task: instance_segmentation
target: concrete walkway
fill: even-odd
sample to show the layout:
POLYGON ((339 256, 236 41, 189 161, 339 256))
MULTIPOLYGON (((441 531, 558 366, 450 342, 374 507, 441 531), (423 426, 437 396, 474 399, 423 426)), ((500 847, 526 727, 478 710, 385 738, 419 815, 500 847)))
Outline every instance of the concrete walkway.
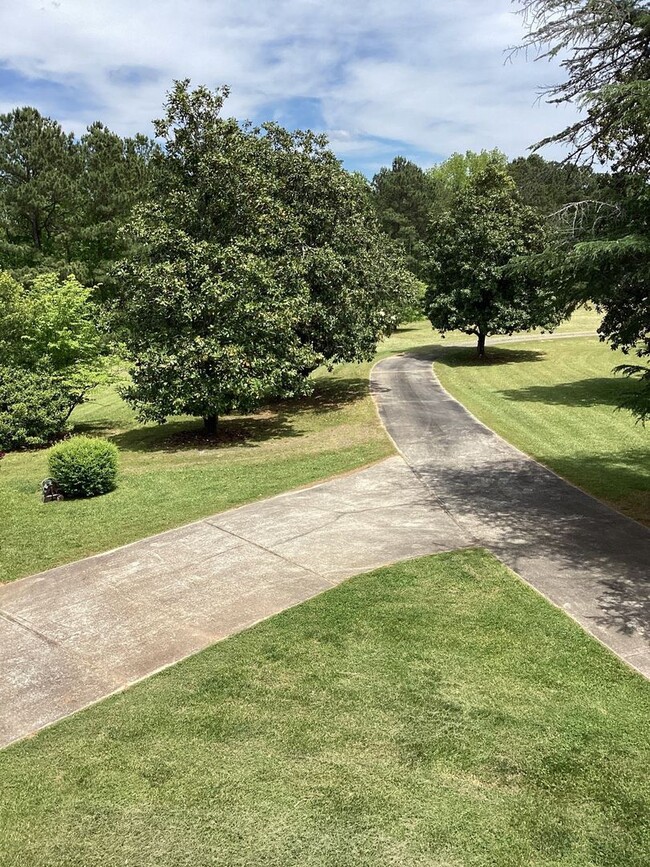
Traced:
POLYGON ((352 575, 399 560, 466 546, 467 538, 400 457, 393 457, 369 468, 329 482, 253 504, 96 556, 0 587, 0 747, 9 744, 223 638, 328 589, 352 575))
POLYGON ((443 389, 431 371, 436 349, 389 358, 374 367, 370 383, 385 426, 410 467, 436 497, 454 523, 461 527, 468 543, 486 547, 546 597, 566 611, 586 629, 644 675, 650 678, 650 531, 569 484, 504 441, 475 418, 443 389))
POLYGON ((429 355, 406 355, 385 360, 374 368, 371 385, 384 422, 402 454, 345 477, 227 512, 113 551, 0 587, 0 747, 13 742, 223 638, 336 585, 349 576, 406 558, 483 544, 637 669, 650 676, 650 646, 643 633, 650 632, 649 584, 650 532, 572 487, 504 442, 474 419, 435 382, 429 355))

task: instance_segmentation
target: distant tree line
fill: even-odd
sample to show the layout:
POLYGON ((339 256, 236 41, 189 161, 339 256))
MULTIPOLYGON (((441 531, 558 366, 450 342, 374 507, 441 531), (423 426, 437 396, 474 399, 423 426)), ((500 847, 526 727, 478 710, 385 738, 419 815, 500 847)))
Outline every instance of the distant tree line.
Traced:
POLYGON ((106 279, 110 266, 127 251, 119 233, 120 227, 129 216, 133 205, 147 197, 152 174, 152 158, 158 149, 153 141, 142 135, 123 139, 101 123, 93 123, 80 138, 65 132, 57 121, 41 115, 34 107, 24 107, 0 116, 0 264, 22 275, 49 270, 75 274, 86 285, 96 284, 106 279))
POLYGON ((381 230, 362 177, 345 171, 323 138, 311 132, 290 132, 271 122, 259 127, 221 116, 228 88, 212 91, 179 80, 167 97, 164 117, 154 123, 157 142, 142 136, 122 138, 96 122, 78 139, 33 108, 18 108, 0 118, 0 449, 44 444, 64 433, 70 413, 94 385, 110 376, 111 354, 129 365, 130 381, 123 394, 142 418, 160 421, 179 413, 203 417, 208 434, 215 431, 220 414, 251 410, 268 401, 305 395, 314 387, 308 375, 319 366, 372 358, 379 340, 393 331, 421 293, 420 283, 404 263, 401 251, 381 230))
POLYGON ((567 162, 546 161, 537 153, 510 161, 498 151, 456 154, 428 171, 399 156, 369 182, 344 170, 321 136, 265 123, 258 127, 222 116, 229 89, 191 88, 188 80, 174 83, 154 135, 122 138, 97 121, 78 138, 32 107, 17 108, 0 118, 0 449, 45 443, 64 433, 70 412, 96 384, 110 377, 115 357, 129 364, 130 380, 123 393, 143 419, 161 420, 180 413, 200 416, 211 433, 223 413, 251 410, 265 402, 308 394, 316 366, 371 358, 379 341, 419 309, 440 332, 458 329, 476 336, 479 354, 484 354, 486 336, 537 327, 553 328, 578 305, 591 301, 603 312, 600 337, 640 360, 622 366, 622 372, 639 380, 639 387, 624 400, 640 420, 650 416, 650 336, 649 265, 650 4, 645 0, 520 0, 526 24, 525 46, 538 48, 542 56, 560 56, 567 80, 548 90, 549 100, 577 102, 583 111, 580 121, 539 143, 560 142, 571 148, 567 162))
POLYGON ((396 157, 391 167, 380 169, 370 184, 374 203, 383 230, 403 249, 408 265, 427 287, 422 300, 422 311, 440 333, 457 329, 476 336, 479 356, 485 355, 485 338, 490 334, 510 334, 535 327, 553 328, 566 318, 577 304, 574 298, 558 293, 556 285, 535 280, 522 264, 545 251, 562 220, 563 209, 577 201, 615 200, 609 175, 595 173, 591 168, 548 161, 536 154, 509 161, 502 152, 496 150, 456 154, 426 171, 403 157, 396 157))

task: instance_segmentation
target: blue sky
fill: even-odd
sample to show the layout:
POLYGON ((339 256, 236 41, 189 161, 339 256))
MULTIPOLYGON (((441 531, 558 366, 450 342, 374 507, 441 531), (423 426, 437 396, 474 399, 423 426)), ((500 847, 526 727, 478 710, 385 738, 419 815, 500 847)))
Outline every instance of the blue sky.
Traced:
MULTIPOLYGON (((360 170, 370 176, 399 153, 427 167, 458 151, 500 148, 510 156, 523 155, 530 144, 568 124, 575 117, 572 107, 553 107, 537 100, 538 87, 559 80, 562 72, 554 64, 528 62, 522 55, 507 63, 505 49, 521 40, 523 23, 508 0, 259 0, 80 0, 0 0, 0 112, 28 103, 60 121, 65 129, 81 133, 88 124, 99 119, 119 133, 152 132, 151 119, 160 115, 165 93, 174 78, 184 78, 213 87, 227 83, 231 89, 226 114, 258 122, 273 119, 291 128, 307 127, 328 133, 332 147, 348 168, 360 170)), ((546 150, 548 158, 560 156, 559 151, 546 150)))

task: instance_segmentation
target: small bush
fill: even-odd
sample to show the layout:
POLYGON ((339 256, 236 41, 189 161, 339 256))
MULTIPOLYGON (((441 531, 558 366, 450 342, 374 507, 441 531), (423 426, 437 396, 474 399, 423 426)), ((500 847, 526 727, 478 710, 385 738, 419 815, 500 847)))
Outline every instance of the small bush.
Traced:
POLYGON ((46 372, 38 371, 30 371, 19 368, 0 367, 0 449, 7 451, 17 449, 48 445, 67 431, 71 403, 67 389, 46 372))
POLYGON ((117 474, 118 451, 115 445, 103 439, 78 436, 51 447, 48 457, 49 473, 56 482, 64 496, 71 498, 90 497, 106 493, 114 489, 117 474))

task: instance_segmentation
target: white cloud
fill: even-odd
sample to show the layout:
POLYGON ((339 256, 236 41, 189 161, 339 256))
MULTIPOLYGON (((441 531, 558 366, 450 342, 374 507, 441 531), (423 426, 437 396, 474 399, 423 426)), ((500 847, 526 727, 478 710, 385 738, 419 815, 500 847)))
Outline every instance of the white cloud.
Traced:
POLYGON ((572 109, 559 110, 535 101, 537 84, 558 79, 561 71, 518 59, 507 65, 504 50, 522 37, 521 23, 508 0, 412 0, 398 4, 391 0, 276 0, 243 0, 236 5, 220 0, 2 0, 0 7, 0 85, 0 110, 6 111, 25 98, 76 131, 98 118, 121 133, 151 132, 150 120, 160 114, 165 92, 173 78, 186 77, 213 87, 226 82, 233 88, 227 111, 241 118, 273 113, 273 106, 305 98, 319 99, 325 126, 339 155, 374 166, 384 138, 395 142, 395 151, 419 153, 430 160, 458 150, 500 147, 511 155, 522 153, 529 144, 560 128, 574 117, 572 109), (13 72, 32 82, 17 87, 13 72))

